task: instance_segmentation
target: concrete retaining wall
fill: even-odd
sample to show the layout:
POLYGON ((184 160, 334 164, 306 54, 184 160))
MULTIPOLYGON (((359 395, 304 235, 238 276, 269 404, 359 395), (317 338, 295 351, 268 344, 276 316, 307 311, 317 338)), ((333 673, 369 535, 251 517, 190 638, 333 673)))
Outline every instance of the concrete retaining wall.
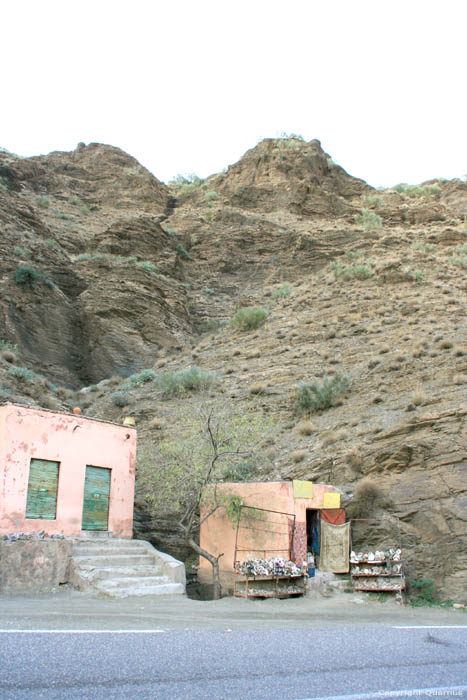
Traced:
POLYGON ((12 541, 0 541, 0 593, 6 594, 37 593, 49 592, 60 584, 67 582, 72 550, 72 542, 64 539, 38 539, 23 539, 12 541))

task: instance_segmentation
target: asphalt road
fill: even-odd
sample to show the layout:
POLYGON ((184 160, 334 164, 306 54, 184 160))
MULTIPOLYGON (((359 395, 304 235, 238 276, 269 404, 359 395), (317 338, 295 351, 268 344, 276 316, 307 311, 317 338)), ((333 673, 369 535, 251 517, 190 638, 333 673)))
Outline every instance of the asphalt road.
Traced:
POLYGON ((348 627, 257 629, 253 626, 238 630, 187 630, 116 632, 11 630, 0 633, 0 699, 5 700, 161 700, 211 700, 295 700, 309 698, 343 698, 350 699, 410 697, 467 697, 467 627, 462 625, 446 627, 348 627))

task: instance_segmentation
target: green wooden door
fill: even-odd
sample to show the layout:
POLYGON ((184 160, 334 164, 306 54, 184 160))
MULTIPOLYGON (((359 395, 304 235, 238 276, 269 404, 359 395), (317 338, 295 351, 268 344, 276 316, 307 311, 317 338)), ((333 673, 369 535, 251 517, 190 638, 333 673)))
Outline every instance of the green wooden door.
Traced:
POLYGON ((33 519, 41 519, 56 520, 56 510, 58 483, 59 463, 54 461, 35 459, 31 459, 30 465, 28 487, 26 510, 26 518, 33 519))
POLYGON ((109 495, 110 491, 110 469, 90 466, 86 466, 86 472, 84 490, 84 497, 82 523, 82 530, 108 530, 109 495))

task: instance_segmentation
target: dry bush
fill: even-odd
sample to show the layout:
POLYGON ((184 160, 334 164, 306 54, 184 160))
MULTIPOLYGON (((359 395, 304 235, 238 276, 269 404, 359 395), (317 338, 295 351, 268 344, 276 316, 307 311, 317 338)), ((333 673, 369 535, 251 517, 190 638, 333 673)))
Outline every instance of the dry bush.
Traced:
POLYGON ((291 459, 296 463, 303 461, 307 453, 303 450, 296 449, 298 450, 294 450, 291 454, 291 459))
POLYGON ((375 368, 376 366, 380 364, 380 362, 378 359, 374 358, 368 361, 368 368, 371 369, 375 368))
POLYGON ((361 473, 362 468, 363 464, 363 458, 362 453, 360 448, 356 447, 346 454, 346 462, 355 473, 361 473))
POLYGON ((297 426, 297 430, 300 435, 307 436, 311 435, 314 431, 314 427, 311 421, 305 420, 300 422, 297 426))
POLYGON ((370 478, 366 477, 358 483, 354 493, 353 505, 352 509, 354 517, 367 517, 371 515, 379 503, 383 500, 384 494, 380 486, 373 482, 370 478))
POLYGON ((382 354, 388 353, 390 350, 391 349, 389 345, 384 345, 386 346, 382 346, 379 350, 379 353, 382 354))
POLYGON ((453 383, 457 385, 461 385, 467 383, 467 375, 457 374, 459 375, 455 375, 453 379, 453 383))
POLYGON ((71 400, 74 396, 75 392, 72 390, 68 388, 62 386, 58 386, 56 390, 57 397, 63 401, 67 401, 71 400))
POLYGON ((343 429, 339 430, 333 431, 328 431, 323 435, 322 440, 322 447, 326 447, 339 442, 346 440, 348 437, 348 433, 343 429))
POLYGON ((250 385, 249 389, 250 393, 255 395, 262 394, 266 391, 267 387, 267 383, 259 381, 250 385))
POLYGON ((149 427, 152 429, 157 430, 162 430, 165 426, 165 421, 157 417, 152 419, 149 423, 149 427))
POLYGON ((425 404, 428 400, 428 398, 426 394, 421 390, 417 390, 412 393, 411 401, 414 405, 419 406, 425 404))
POLYGON ((465 353, 463 349, 458 347, 455 347, 453 351, 454 356, 460 357, 464 355, 465 353))
POLYGON ((444 340, 440 342, 440 348, 445 349, 450 349, 454 346, 453 345, 452 341, 448 340, 444 340))
POLYGON ((119 385, 122 381, 122 377, 121 377, 118 375, 112 375, 111 377, 107 379, 107 385, 110 386, 115 386, 119 385))
POLYGON ((164 367, 167 363, 167 359, 163 358, 161 358, 155 363, 155 367, 160 368, 160 367, 164 367))
POLYGON ((59 403, 56 398, 50 395, 46 394, 39 395, 38 401, 42 407, 47 409, 54 410, 59 410, 61 407, 59 403))
POLYGON ((3 350, 1 354, 1 357, 7 362, 11 364, 15 364, 17 360, 15 353, 9 350, 3 350))

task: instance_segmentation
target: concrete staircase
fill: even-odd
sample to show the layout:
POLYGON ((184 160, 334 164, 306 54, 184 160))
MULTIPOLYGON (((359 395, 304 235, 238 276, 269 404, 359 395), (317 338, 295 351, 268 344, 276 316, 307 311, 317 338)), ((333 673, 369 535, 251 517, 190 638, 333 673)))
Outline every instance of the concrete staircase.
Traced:
POLYGON ((74 538, 71 564, 70 581, 78 589, 84 591, 94 590, 115 597, 154 595, 185 594, 185 568, 183 564, 172 557, 157 550, 149 543, 141 540, 130 540, 96 537, 89 537, 74 538))

